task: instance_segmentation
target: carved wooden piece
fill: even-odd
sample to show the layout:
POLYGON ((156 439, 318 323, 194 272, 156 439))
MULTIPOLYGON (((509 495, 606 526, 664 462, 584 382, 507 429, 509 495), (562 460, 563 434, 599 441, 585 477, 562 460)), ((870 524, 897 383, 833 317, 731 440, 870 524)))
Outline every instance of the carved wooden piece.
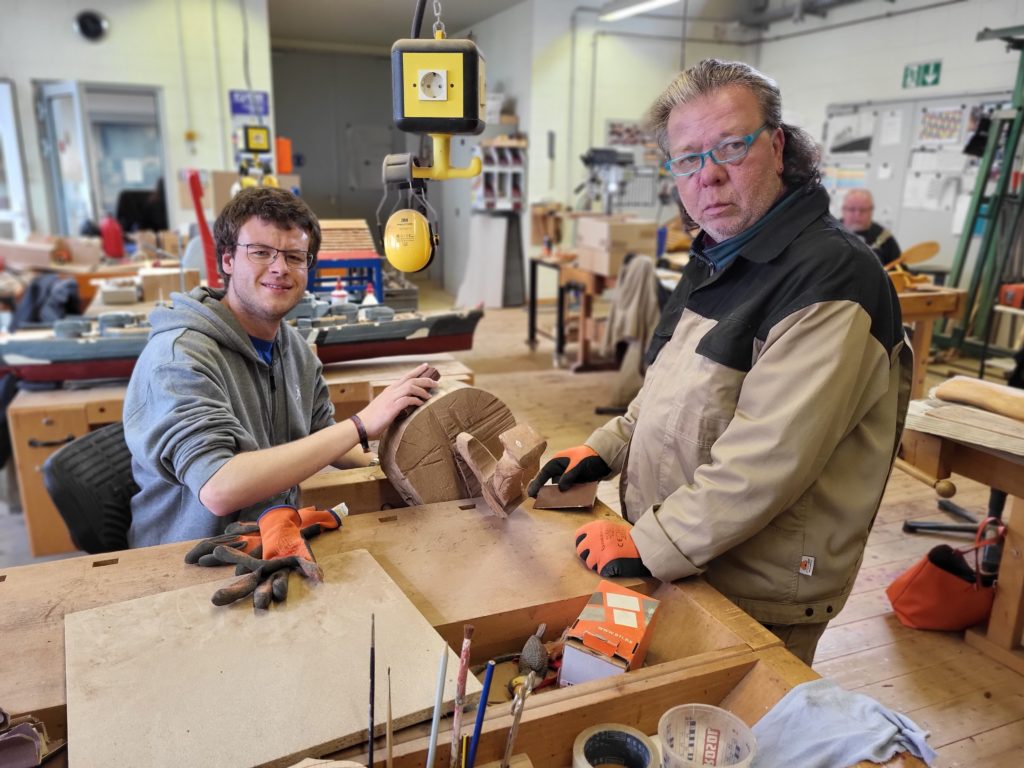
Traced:
POLYGON ((539 460, 546 447, 546 443, 538 432, 529 425, 521 424, 501 434, 499 438, 504 450, 500 458, 496 458, 483 444, 468 433, 460 433, 456 439, 455 448, 460 460, 458 466, 468 468, 480 487, 481 493, 490 508, 500 517, 505 517, 526 498, 525 487, 539 470, 539 460))
POLYGON ((482 442, 492 454, 499 455, 503 449, 498 435, 515 426, 515 419, 506 405, 488 392, 453 381, 441 380, 431 399, 416 409, 408 418, 395 422, 381 438, 379 452, 382 470, 408 505, 418 505, 473 497, 464 480, 456 464, 454 445, 459 432, 467 432, 482 442))

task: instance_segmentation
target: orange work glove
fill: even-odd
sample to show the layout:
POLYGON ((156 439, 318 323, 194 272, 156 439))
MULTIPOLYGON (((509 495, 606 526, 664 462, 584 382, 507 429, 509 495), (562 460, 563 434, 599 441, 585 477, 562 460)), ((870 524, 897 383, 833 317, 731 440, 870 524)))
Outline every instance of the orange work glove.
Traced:
POLYGON ((601 457, 589 446, 581 445, 558 452, 543 466, 538 474, 528 486, 528 496, 535 498, 542 486, 550 480, 556 480, 560 491, 565 492, 573 485, 586 483, 604 479, 611 474, 611 469, 601 457))
MULTIPOLYGON (((185 556, 185 563, 206 566, 218 566, 229 564, 213 555, 218 546, 230 547, 259 560, 263 555, 263 545, 258 522, 234 522, 227 525, 223 534, 199 541, 185 556)), ((302 536, 306 539, 314 538, 323 531, 337 529, 341 524, 340 516, 332 510, 320 510, 312 505, 298 510, 302 536)), ((239 575, 246 571, 240 567, 239 575)))
POLYGON ((287 597, 288 573, 293 570, 315 582, 323 581, 323 570, 317 565, 304 533, 306 529, 319 533, 324 526, 338 527, 340 520, 332 511, 316 515, 308 514, 309 524, 303 529, 303 519, 298 510, 290 506, 275 506, 265 511, 257 520, 263 547, 261 560, 229 546, 218 546, 214 551, 214 556, 224 562, 233 563, 250 572, 227 587, 220 589, 213 595, 212 602, 217 605, 229 604, 252 594, 254 607, 258 609, 266 609, 271 601, 280 602, 287 597))
POLYGON ((607 520, 595 520, 581 527, 575 533, 576 551, 588 568, 597 572, 603 577, 614 577, 619 576, 630 577, 651 576, 650 572, 643 563, 632 539, 630 526, 607 520))
POLYGON ((203 566, 217 566, 226 564, 212 554, 218 546, 229 547, 258 558, 261 553, 261 540, 258 524, 254 522, 244 523, 236 522, 228 525, 223 534, 199 541, 185 556, 184 560, 188 564, 197 564, 203 566))

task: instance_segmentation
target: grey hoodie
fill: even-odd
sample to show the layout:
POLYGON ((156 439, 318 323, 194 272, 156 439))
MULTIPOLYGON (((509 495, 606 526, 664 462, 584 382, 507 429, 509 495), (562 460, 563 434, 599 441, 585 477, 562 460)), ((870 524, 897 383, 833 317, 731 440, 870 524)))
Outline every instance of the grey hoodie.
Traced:
POLYGON ((240 452, 264 449, 299 439, 334 423, 333 408, 318 358, 294 328, 283 323, 275 339, 272 366, 259 358, 249 337, 228 308, 219 301, 224 292, 197 287, 188 294, 172 293, 173 307, 154 309, 151 315, 152 332, 129 381, 124 407, 125 436, 132 455, 133 474, 142 491, 132 498, 132 524, 129 533, 130 546, 138 547, 218 535, 233 520, 253 520, 270 505, 297 502, 297 486, 223 518, 213 515, 198 499, 199 490, 223 464, 240 452))

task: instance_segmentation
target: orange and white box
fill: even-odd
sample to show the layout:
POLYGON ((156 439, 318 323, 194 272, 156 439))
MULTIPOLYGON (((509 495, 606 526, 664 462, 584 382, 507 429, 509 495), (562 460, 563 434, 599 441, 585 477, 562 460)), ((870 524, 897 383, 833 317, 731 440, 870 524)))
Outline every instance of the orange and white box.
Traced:
POLYGON ((643 664, 653 633, 659 601, 609 581, 601 581, 580 615, 568 631, 558 685, 563 687, 582 683, 639 668, 643 664))

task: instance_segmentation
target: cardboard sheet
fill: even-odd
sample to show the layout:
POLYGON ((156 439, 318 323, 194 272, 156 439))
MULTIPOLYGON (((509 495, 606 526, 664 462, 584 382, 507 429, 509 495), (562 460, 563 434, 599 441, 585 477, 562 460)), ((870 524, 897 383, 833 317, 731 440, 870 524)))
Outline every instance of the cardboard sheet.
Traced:
MULTIPOLYGON (((68 728, 71 765, 88 766, 290 766, 307 756, 319 756, 365 740, 368 721, 370 615, 376 617, 376 731, 383 734, 387 697, 387 668, 391 667, 394 728, 431 719, 442 639, 381 567, 364 549, 321 559, 326 582, 313 586, 292 574, 287 602, 256 615, 249 600, 221 609, 209 603, 212 593, 228 579, 70 614, 65 617, 68 728)), ((458 656, 449 649, 444 711, 451 712, 458 656)), ((467 706, 478 698, 481 685, 470 674, 467 684, 467 706)))

